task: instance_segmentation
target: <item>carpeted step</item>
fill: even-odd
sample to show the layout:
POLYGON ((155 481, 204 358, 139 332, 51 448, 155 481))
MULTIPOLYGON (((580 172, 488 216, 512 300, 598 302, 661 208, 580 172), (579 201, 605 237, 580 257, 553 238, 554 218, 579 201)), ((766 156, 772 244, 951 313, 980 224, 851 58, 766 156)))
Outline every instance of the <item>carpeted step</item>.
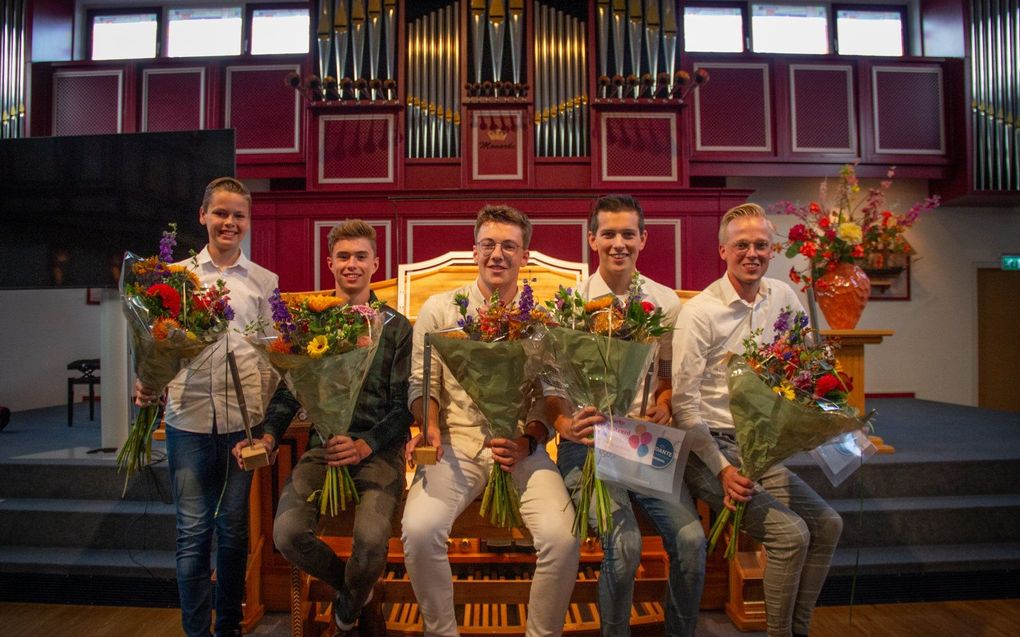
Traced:
POLYGON ((147 500, 170 502, 171 498, 168 467, 163 463, 152 465, 132 476, 124 493, 124 474, 118 473, 113 461, 98 461, 89 463, 63 464, 52 462, 32 462, 0 463, 0 498, 63 498, 85 500, 121 500, 147 500))
POLYGON ((806 454, 801 454, 787 461, 785 465, 807 482, 819 495, 828 500, 862 497, 920 497, 950 495, 993 494, 1008 494, 1017 492, 1016 476, 1020 475, 1020 459, 953 460, 941 458, 907 460, 898 452, 894 454, 873 456, 854 474, 837 487, 833 487, 813 458, 806 454))
POLYGON ((830 571, 830 577, 837 576, 853 575, 856 569, 859 574, 937 573, 960 571, 1010 571, 1020 569, 1020 541, 991 543, 895 546, 876 546, 859 548, 838 548, 834 556, 830 571))
POLYGON ((996 495, 895 498, 876 498, 832 500, 828 502, 843 516, 844 528, 840 543, 841 548, 860 546, 865 547, 947 545, 954 544, 1008 542, 1017 538, 1016 529, 1020 527, 1020 494, 1000 494, 996 495))
POLYGON ((61 548, 0 545, 0 573, 25 573, 55 575, 90 575, 106 577, 141 577, 175 579, 175 551, 170 550, 61 548))
POLYGON ((0 537, 6 545, 46 547, 77 547, 101 549, 144 549, 173 550, 175 543, 175 511, 173 505, 158 502, 108 500, 34 499, 9 499, 0 501, 0 537))

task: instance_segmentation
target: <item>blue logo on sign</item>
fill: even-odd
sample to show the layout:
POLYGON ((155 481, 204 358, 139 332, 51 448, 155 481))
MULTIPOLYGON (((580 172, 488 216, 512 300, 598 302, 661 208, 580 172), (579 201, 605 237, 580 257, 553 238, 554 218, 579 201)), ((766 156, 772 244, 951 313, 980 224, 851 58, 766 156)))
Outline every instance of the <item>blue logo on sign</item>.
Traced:
POLYGON ((651 464, 653 468, 664 468, 669 466, 674 460, 674 447, 670 440, 660 437, 656 441, 651 464))

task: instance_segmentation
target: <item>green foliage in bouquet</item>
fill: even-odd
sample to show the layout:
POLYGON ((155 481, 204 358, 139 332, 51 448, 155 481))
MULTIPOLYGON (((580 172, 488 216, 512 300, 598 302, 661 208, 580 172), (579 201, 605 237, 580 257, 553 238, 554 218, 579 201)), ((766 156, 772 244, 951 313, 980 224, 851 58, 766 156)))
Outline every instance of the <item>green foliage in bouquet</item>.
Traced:
MULTIPOLYGON (((754 481, 759 480, 770 468, 797 453, 813 449, 837 435, 867 427, 870 416, 861 419, 855 409, 847 405, 846 400, 853 380, 840 369, 831 344, 818 343, 803 312, 792 313, 787 307, 774 324, 775 336, 771 343, 759 344, 756 339, 760 331, 754 332, 744 343, 745 351, 742 356, 732 356, 728 362, 728 380, 730 408, 742 461, 741 474, 754 481)), ((735 512, 725 508, 719 515, 709 533, 709 554, 713 549, 732 518, 733 531, 724 556, 730 559, 736 555, 737 538, 746 504, 738 501, 735 512)))
MULTIPOLYGON (((625 415, 634 403, 642 378, 651 364, 656 351, 656 339, 671 329, 663 324, 663 310, 643 299, 639 274, 634 272, 626 301, 621 302, 615 295, 609 294, 587 301, 577 291, 561 287, 547 305, 559 327, 552 327, 547 338, 549 352, 554 362, 555 373, 576 408, 592 405, 611 418, 615 415, 625 415)), ((596 475, 594 451, 589 449, 574 495, 577 503, 573 532, 579 537, 588 533, 588 514, 593 504, 597 532, 604 537, 612 528, 611 501, 607 487, 596 475)))
MULTIPOLYGON (((203 286, 193 270, 197 268, 196 256, 192 253, 192 267, 172 263, 176 237, 176 224, 169 224, 169 229, 163 232, 158 255, 144 258, 128 253, 124 257, 120 284, 122 307, 128 319, 137 376, 142 384, 161 393, 182 368, 184 361, 195 357, 221 338, 226 331, 233 315, 224 281, 218 280, 215 286, 203 286)), ((125 491, 131 475, 151 461, 151 439, 159 418, 159 406, 154 404, 141 407, 129 430, 127 439, 118 452, 116 462, 118 469, 126 472, 125 491)))
MULTIPOLYGON (((541 343, 549 318, 546 312, 535 306, 531 286, 524 282, 519 302, 503 304, 496 294, 472 316, 468 314, 468 298, 464 295, 457 295, 454 300, 462 317, 455 328, 434 333, 431 342, 447 367, 485 417, 493 437, 512 438, 519 435, 519 425, 526 416, 533 399, 533 383, 541 368, 541 343)), ((483 497, 480 513, 497 526, 506 528, 523 526, 519 508, 520 497, 510 475, 494 463, 483 497)))

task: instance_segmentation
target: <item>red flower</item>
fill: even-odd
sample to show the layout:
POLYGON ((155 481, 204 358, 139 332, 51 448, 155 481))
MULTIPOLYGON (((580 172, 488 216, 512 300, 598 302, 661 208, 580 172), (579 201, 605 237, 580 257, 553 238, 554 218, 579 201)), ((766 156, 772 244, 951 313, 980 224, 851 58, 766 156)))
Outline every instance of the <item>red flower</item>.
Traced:
POLYGON ((797 224, 790 229, 788 237, 792 241, 805 241, 811 238, 809 232, 804 224, 797 224))
POLYGON ((811 258, 815 256, 817 252, 817 245, 813 242, 806 242, 801 246, 800 251, 801 254, 809 258, 811 258))
POLYGON ((863 245, 859 244, 853 247, 852 254, 853 257, 864 257, 864 250, 863 245))
POLYGON ((828 228, 830 224, 830 221, 828 217, 823 217, 818 220, 818 225, 823 228, 828 228))
POLYGON ((830 372, 819 378, 816 382, 814 392, 815 395, 821 397, 826 397, 830 392, 837 391, 843 391, 843 387, 840 378, 830 372))
POLYGON ((194 295, 192 298, 191 304, 192 309, 198 311, 203 312, 207 310, 209 306, 208 302, 205 297, 194 295))
POLYGON ((821 208, 818 203, 813 202, 809 204, 809 209, 811 213, 816 214, 820 212, 821 212, 821 208))
POLYGON ((646 314, 651 314, 655 309, 655 305, 648 301, 641 301, 641 306, 646 314))
POLYGON ((172 287, 166 284, 159 283, 152 286, 145 293, 151 297, 159 297, 162 307, 168 312, 171 318, 177 318, 180 312, 181 302, 181 298, 179 292, 172 287))

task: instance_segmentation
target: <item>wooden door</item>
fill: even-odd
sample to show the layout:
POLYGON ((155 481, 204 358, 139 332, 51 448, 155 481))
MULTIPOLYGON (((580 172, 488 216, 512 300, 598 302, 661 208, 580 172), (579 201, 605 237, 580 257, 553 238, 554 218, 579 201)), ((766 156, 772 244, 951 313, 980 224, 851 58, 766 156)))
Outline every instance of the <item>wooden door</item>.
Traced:
POLYGON ((995 269, 978 269, 978 346, 979 350, 978 373, 979 390, 978 395, 978 407, 1020 412, 1020 393, 1016 389, 1017 366, 1020 361, 1020 321, 1017 308, 1017 300, 1020 296, 1020 272, 995 269))

